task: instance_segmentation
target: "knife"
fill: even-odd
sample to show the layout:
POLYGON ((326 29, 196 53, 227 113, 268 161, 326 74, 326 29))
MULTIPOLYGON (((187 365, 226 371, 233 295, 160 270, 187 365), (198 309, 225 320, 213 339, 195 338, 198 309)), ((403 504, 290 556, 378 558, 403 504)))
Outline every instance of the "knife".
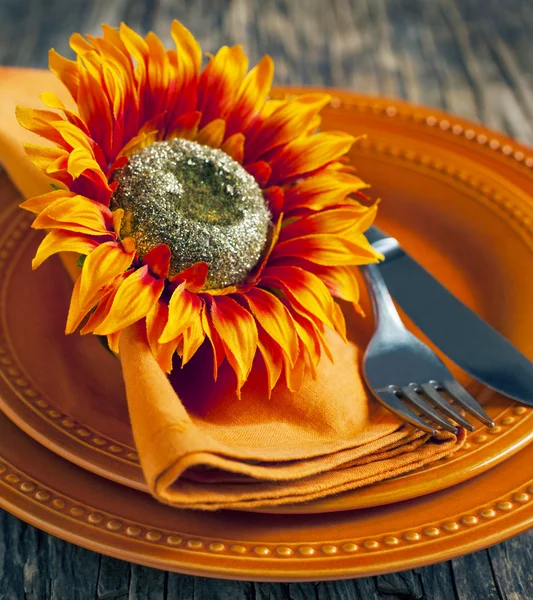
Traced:
POLYGON ((378 266, 391 294, 405 312, 439 349, 467 373, 484 384, 507 396, 533 407, 533 364, 502 335, 452 294, 427 271, 402 249, 398 241, 373 226, 366 233, 368 241, 386 257, 378 266))

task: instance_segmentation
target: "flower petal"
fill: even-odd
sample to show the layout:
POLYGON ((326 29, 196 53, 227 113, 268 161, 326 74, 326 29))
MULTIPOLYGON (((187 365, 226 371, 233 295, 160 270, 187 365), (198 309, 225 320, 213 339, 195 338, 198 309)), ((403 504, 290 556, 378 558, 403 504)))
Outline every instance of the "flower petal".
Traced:
POLYGON ((178 62, 181 66, 181 76, 189 79, 197 76, 200 69, 202 60, 201 49, 198 43, 189 30, 178 21, 174 20, 171 27, 171 34, 176 46, 178 54, 178 62))
POLYGON ((35 133, 66 149, 68 148, 59 132, 53 125, 56 122, 63 122, 64 120, 61 116, 56 113, 51 111, 28 108, 16 106, 16 116, 20 125, 26 129, 35 133))
POLYGON ((36 214, 39 214, 46 208, 56 200, 64 198, 72 198, 76 196, 76 194, 68 190, 55 190, 29 199, 21 203, 19 206, 24 209, 36 214))
POLYGON ((371 245, 364 242, 364 236, 359 237, 356 243, 337 236, 325 234, 314 234, 281 242, 272 250, 271 260, 290 256, 302 258, 325 266, 348 265, 366 264, 378 262, 381 255, 373 249, 371 245))
POLYGON ((195 139, 197 143, 209 146, 213 148, 220 148, 221 145, 224 138, 225 126, 225 121, 222 119, 215 119, 203 127, 198 133, 195 139))
POLYGON ((202 113, 201 127, 215 119, 221 118, 225 120, 234 106, 235 98, 246 73, 248 60, 240 45, 231 47, 223 46, 210 61, 201 74, 198 86, 198 108, 202 113))
POLYGON ((59 159, 64 158, 68 158, 68 152, 64 149, 42 146, 26 143, 23 146, 26 154, 30 161, 34 164, 36 168, 43 172, 48 174, 48 168, 59 159))
POLYGON ((272 169, 268 163, 264 161, 260 161, 245 165, 246 170, 254 177, 260 186, 260 187, 264 188, 269 180, 272 172, 272 169))
POLYGON ((183 332, 183 346, 181 367, 185 366, 204 342, 206 334, 203 328, 201 317, 192 322, 191 326, 183 332))
POLYGON ((80 332, 83 335, 94 332, 95 329, 104 321, 108 314, 120 286, 129 274, 122 273, 115 277, 108 286, 104 287, 98 295, 99 300, 93 300, 93 303, 97 303, 96 309, 92 310, 89 318, 80 332))
POLYGON ((253 288, 243 295, 250 307, 250 309, 255 318, 264 329, 279 345, 287 355, 291 365, 294 365, 298 356, 298 336, 294 322, 288 310, 277 297, 263 289, 257 288, 253 288))
POLYGON ((284 191, 282 187, 277 186, 273 186, 263 190, 263 194, 272 214, 273 218, 276 219, 280 214, 283 210, 284 206, 284 191))
POLYGON ((77 64, 76 62, 65 58, 57 53, 53 48, 49 52, 49 67, 50 69, 66 87, 75 101, 77 100, 79 84, 79 74, 77 64))
POLYGON ((314 117, 331 99, 329 95, 312 93, 299 96, 290 100, 272 104, 272 100, 266 104, 265 109, 273 111, 267 116, 262 116, 247 135, 250 140, 245 149, 245 163, 253 162, 258 160, 273 148, 279 147, 304 134, 314 117))
POLYGON ((119 353, 119 349, 120 337, 122 333, 122 331, 118 331, 113 333, 106 336, 109 349, 115 354, 118 355, 119 353))
POLYGON ((164 285, 164 281, 153 277, 148 271, 148 267, 144 266, 128 276, 119 288, 106 318, 94 332, 98 335, 107 335, 121 330, 143 318, 148 314, 161 295, 164 285))
POLYGON ((202 299, 197 295, 187 291, 185 281, 174 290, 169 302, 169 309, 168 320, 165 327, 158 340, 162 344, 172 341, 190 327, 195 320, 201 320, 201 311, 203 303, 202 299))
POLYGON ((258 339, 258 348, 264 362, 266 368, 268 385, 269 399, 272 391, 279 379, 283 369, 284 363, 282 350, 279 346, 265 331, 258 327, 259 336, 258 339))
POLYGON ((359 209, 350 207, 325 210, 307 216, 285 226, 280 233, 280 242, 313 234, 324 234, 340 236, 350 240, 362 233, 371 225, 375 217, 377 205, 363 212, 359 209))
POLYGON ((201 112, 197 111, 193 111, 182 115, 173 121, 168 126, 168 132, 165 139, 181 138, 190 140, 194 140, 196 138, 201 117, 201 112))
POLYGON ((75 196, 71 197, 61 197, 51 203, 43 209, 33 222, 32 227, 36 229, 52 229, 57 228, 92 235, 110 235, 112 226, 112 213, 107 207, 100 203, 82 196, 75 196))
POLYGON ((125 277, 125 274, 120 274, 107 286, 98 291, 84 304, 80 303, 80 292, 81 276, 76 281, 71 298, 65 333, 70 334, 75 330, 93 307, 98 304, 97 308, 91 315, 90 319, 83 328, 82 333, 87 333, 93 330, 93 326, 101 322, 107 313, 106 305, 110 304, 109 299, 114 297, 118 286, 125 277))
POLYGON ((224 152, 230 156, 237 162, 241 164, 243 160, 244 152, 244 148, 245 138, 244 134, 240 133, 235 133, 226 139, 226 141, 222 144, 221 148, 224 152))
POLYGON ((272 173, 270 181, 271 185, 277 185, 287 180, 316 170, 346 154, 356 140, 354 136, 341 132, 328 131, 313 135, 300 137, 286 144, 270 162, 272 173))
POLYGON ((143 257, 142 262, 147 265, 152 273, 158 277, 164 279, 168 276, 171 254, 170 248, 165 244, 160 244, 153 248, 143 257))
POLYGON ((219 335, 228 360, 237 376, 237 390, 241 388, 250 373, 257 348, 258 334, 254 318, 250 312, 242 307, 234 300, 227 296, 212 297, 211 306, 211 315, 214 326, 219 335))
POLYGON ((56 94, 49 92, 45 92, 40 95, 41 101, 49 108, 61 110, 64 113, 68 120, 81 130, 88 135, 89 132, 85 124, 78 114, 66 108, 63 102, 58 97, 56 94))
MULTIPOLYGON (((360 294, 359 284, 357 276, 357 266, 324 266, 305 261, 298 259, 295 264, 291 258, 291 265, 296 266, 313 273, 323 281, 329 290, 332 296, 352 303, 358 305, 360 294)), ((361 309, 357 306, 358 311, 361 309)))
POLYGON ((227 128, 226 133, 229 137, 238 132, 244 132, 262 110, 271 88, 274 72, 274 63, 269 55, 263 57, 259 63, 250 71, 244 79, 239 90, 230 115, 227 120, 227 128))
POLYGON ((207 308, 204 308, 201 315, 202 321, 202 326, 211 344, 213 355, 213 378, 216 382, 218 374, 218 370, 225 357, 225 350, 220 337, 213 323, 212 318, 207 308))
POLYGON ((148 314, 146 318, 147 338, 153 353, 162 369, 169 374, 172 371, 173 359, 178 343, 178 338, 167 343, 162 344, 158 341, 165 327, 168 320, 168 307, 167 302, 160 299, 154 305, 152 309, 148 314))
POLYGON ((306 362, 304 358, 306 350, 301 339, 299 339, 300 352, 301 356, 293 367, 285 362, 285 378, 287 387, 292 393, 296 392, 300 389, 304 379, 306 367, 306 362))
POLYGON ((36 269, 48 258, 55 253, 64 252, 74 252, 83 255, 87 255, 98 246, 98 242, 82 234, 56 229, 48 233, 38 248, 32 263, 32 269, 36 269))
POLYGON ((199 292, 204 286, 207 278, 209 266, 206 262, 198 262, 168 279, 172 282, 186 282, 185 289, 191 292, 199 292))
POLYGON ((114 280, 116 276, 124 272, 131 266, 134 256, 134 252, 126 253, 119 242, 107 242, 100 245, 88 255, 84 263, 80 279, 79 301, 81 305, 89 304, 94 305, 92 300, 99 291, 108 285, 114 280))
POLYGON ((334 330, 335 315, 333 306, 334 302, 327 288, 318 277, 298 267, 284 266, 269 266, 264 271, 261 280, 261 287, 272 287, 281 289, 285 294, 291 303, 303 310, 306 314, 314 316, 334 330))

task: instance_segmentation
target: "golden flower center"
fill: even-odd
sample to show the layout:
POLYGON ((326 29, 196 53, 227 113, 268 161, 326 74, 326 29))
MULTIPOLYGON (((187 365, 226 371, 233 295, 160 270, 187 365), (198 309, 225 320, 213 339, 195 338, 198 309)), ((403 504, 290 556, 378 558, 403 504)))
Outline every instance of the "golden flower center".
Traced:
POLYGON ((271 215, 259 186, 254 178, 239 164, 223 151, 178 138, 168 141, 157 142, 133 154, 126 166, 117 172, 115 179, 118 185, 111 199, 111 209, 123 208, 125 212, 120 235, 133 237, 141 258, 158 244, 167 244, 171 250, 170 275, 174 275, 198 262, 207 262, 209 269, 205 289, 213 289, 241 283, 258 262, 266 246, 271 222, 271 215))

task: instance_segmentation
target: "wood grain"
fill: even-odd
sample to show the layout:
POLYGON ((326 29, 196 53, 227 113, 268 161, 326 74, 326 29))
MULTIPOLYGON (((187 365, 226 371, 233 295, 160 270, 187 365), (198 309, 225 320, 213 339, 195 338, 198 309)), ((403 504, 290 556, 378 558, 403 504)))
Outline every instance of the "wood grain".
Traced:
MULTIPOLYGON (((174 17, 183 21, 195 33, 205 50, 215 50, 223 44, 242 43, 252 63, 268 52, 276 61, 276 82, 331 86, 396 97, 443 108, 505 132, 526 143, 533 144, 533 76, 532 59, 533 3, 529 0, 249 0, 17 0, 0 0, 0 64, 45 67, 50 46, 69 56, 68 37, 74 30, 98 35, 101 22, 117 25, 122 20, 141 32, 154 31, 170 44, 169 23, 174 17)), ((263 584, 205 579, 166 573, 101 556, 56 539, 0 511, 0 600, 218 600, 346 600, 357 599, 416 600, 527 600, 533 597, 533 534, 529 532, 483 552, 422 569, 352 581, 293 584, 263 584)))

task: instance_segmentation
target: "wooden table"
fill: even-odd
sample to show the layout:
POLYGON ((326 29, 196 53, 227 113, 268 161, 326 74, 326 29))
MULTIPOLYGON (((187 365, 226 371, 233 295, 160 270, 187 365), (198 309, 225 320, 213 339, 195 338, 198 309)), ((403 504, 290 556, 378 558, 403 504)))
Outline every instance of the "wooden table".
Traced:
MULTIPOLYGON (((0 64, 45 67, 50 46, 68 54, 68 35, 74 31, 98 34, 101 22, 117 25, 122 19, 138 31, 154 30, 169 45, 169 23, 174 17, 183 21, 198 37, 204 49, 213 51, 225 43, 243 43, 253 65, 266 52, 276 60, 276 83, 324 85, 405 98, 415 102, 437 106, 484 123, 533 145, 533 4, 532 0, 233 0, 0 0, 0 64)), ((102 556, 61 541, 0 511, 0 600, 133 600, 220 599, 235 600, 364 599, 411 600, 491 599, 527 600, 533 597, 533 534, 529 532, 489 549, 442 564, 396 574, 350 581, 295 584, 262 584, 216 580, 171 574, 102 556)))

